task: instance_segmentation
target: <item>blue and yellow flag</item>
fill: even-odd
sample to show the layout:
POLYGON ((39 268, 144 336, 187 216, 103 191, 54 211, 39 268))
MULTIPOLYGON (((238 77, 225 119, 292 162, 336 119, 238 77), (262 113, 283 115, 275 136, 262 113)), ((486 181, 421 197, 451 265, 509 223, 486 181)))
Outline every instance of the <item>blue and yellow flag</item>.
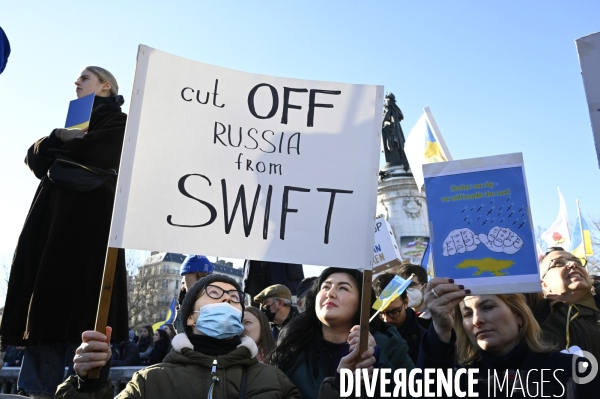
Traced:
POLYGON ((70 129, 83 129, 89 126, 95 95, 95 93, 93 93, 78 99, 70 101, 67 118, 65 124, 65 128, 70 129))
POLYGON ((420 192, 424 182, 423 171, 422 169, 424 164, 443 162, 453 160, 438 129, 432 114, 428 107, 424 107, 424 113, 410 132, 406 141, 404 149, 406 155, 414 178, 420 192))
POLYGON ((573 231, 571 235, 571 253, 580 259, 584 259, 588 257, 593 255, 593 250, 592 246, 591 233, 587 224, 583 218, 580 217, 576 219, 573 231), (582 230, 583 232, 583 240, 582 237, 582 230))
POLYGON ((175 314, 175 309, 177 302, 175 296, 172 300, 171 304, 166 316, 166 320, 158 322, 152 325, 153 331, 160 329, 163 325, 168 324, 172 324, 174 320, 175 314))
POLYGON ((405 280, 399 276, 395 276, 388 284, 381 293, 377 299, 372 306, 373 309, 381 311, 384 311, 390 303, 394 301, 397 297, 401 295, 408 286, 412 283, 412 279, 405 280))
POLYGON ((425 138, 424 163, 446 162, 448 160, 442 148, 439 143, 436 139, 433 134, 429 123, 426 123, 425 126, 426 127, 425 138))

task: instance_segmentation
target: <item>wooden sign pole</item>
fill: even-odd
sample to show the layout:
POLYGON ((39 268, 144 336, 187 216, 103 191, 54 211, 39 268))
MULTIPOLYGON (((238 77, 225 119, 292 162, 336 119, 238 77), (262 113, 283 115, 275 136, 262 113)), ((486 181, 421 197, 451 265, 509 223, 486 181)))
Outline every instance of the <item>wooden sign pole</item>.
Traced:
POLYGON ((361 305, 360 328, 359 357, 357 363, 361 361, 361 356, 368 348, 369 324, 371 304, 372 276, 373 272, 372 270, 364 270, 363 275, 362 296, 361 305))
MULTIPOLYGON (((106 334, 106 329, 112 294, 113 283, 117 260, 118 252, 118 248, 108 247, 107 252, 101 288, 95 325, 95 331, 106 334)), ((97 368, 89 371, 88 378, 96 379, 99 378, 101 368, 97 368)))

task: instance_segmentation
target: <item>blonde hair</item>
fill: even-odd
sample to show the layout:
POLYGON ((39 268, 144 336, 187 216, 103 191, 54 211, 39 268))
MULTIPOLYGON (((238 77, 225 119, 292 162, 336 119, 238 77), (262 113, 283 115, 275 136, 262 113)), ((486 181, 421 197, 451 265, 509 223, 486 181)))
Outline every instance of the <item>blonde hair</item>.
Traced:
POLYGON ((114 75, 107 70, 103 68, 96 66, 88 66, 83 69, 89 71, 97 77, 101 83, 108 82, 111 84, 111 93, 110 91, 111 96, 117 96, 119 89, 118 84, 114 75))
MULTIPOLYGON (((546 353, 555 349, 555 345, 545 342, 542 338, 542 332, 540 327, 527 303, 524 294, 498 294, 497 297, 505 303, 514 314, 522 319, 522 325, 519 326, 518 337, 519 342, 525 338, 528 348, 535 353, 546 353)), ((460 304, 454 308, 454 327, 457 337, 457 355, 459 364, 468 365, 479 358, 481 349, 474 343, 469 338, 464 328, 462 314, 460 308, 460 304)))

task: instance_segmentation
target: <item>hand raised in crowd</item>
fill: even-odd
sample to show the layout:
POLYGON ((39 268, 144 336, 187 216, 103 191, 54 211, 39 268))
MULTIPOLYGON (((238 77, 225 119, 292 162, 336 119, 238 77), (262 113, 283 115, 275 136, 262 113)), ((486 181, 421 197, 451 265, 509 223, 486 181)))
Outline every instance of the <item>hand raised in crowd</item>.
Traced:
POLYGON ((85 377, 91 369, 102 368, 106 363, 110 361, 112 355, 110 345, 110 339, 112 332, 112 328, 108 326, 106 328, 106 335, 95 331, 85 331, 82 335, 82 344, 77 348, 75 357, 74 358, 74 369, 79 376, 85 377))
POLYGON ((463 288, 465 286, 454 284, 454 279, 440 278, 433 278, 428 283, 426 289, 424 298, 428 309, 431 314, 434 327, 439 338, 446 343, 450 342, 451 334, 453 327, 453 313, 454 307, 460 303, 471 291, 463 288))
POLYGON ((350 345, 349 354, 341 358, 337 371, 339 372, 342 369, 348 369, 353 372, 357 369, 367 369, 370 376, 373 371, 373 366, 376 360, 374 356, 374 351, 376 343, 372 335, 369 332, 368 339, 368 346, 366 351, 359 357, 360 326, 357 325, 351 328, 351 332, 348 337, 347 341, 350 345))

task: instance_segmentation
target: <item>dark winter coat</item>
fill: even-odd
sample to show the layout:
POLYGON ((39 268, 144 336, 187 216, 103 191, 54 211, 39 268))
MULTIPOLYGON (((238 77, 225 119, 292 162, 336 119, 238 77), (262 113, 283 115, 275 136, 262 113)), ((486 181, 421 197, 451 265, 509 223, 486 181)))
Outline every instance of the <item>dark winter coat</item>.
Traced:
MULTIPOLYGON (((548 397, 576 399, 591 399, 597 397, 598 381, 583 385, 579 385, 574 382, 572 374, 573 355, 556 352, 552 352, 540 354, 532 352, 524 340, 504 356, 496 356, 481 350, 481 358, 464 367, 480 371, 474 376, 478 379, 474 390, 480 397, 513 398, 548 397), (504 385, 502 390, 494 378, 494 370, 500 383, 504 385), (541 391, 543 386, 543 396, 541 391)), ((456 335, 453 330, 450 343, 441 342, 436 333, 435 329, 432 325, 422 338, 417 367, 422 369, 429 368, 435 368, 444 372, 448 369, 456 370, 463 367, 455 364, 456 348, 456 335)), ((463 374, 460 383, 461 391, 468 392, 467 376, 463 374)), ((434 383, 429 391, 435 392, 436 388, 434 383)), ((462 397, 450 395, 437 397, 462 397)))
MULTIPOLYGON (((296 290, 300 283, 304 278, 303 266, 299 264, 283 263, 246 260, 243 271, 244 275, 244 291, 253 297, 269 286, 277 284, 281 284, 290 289, 292 295, 296 295, 296 290)), ((253 301, 252 305, 258 307, 253 301)))
POLYGON ((168 354, 171 347, 169 343, 165 339, 161 339, 155 343, 154 348, 149 359, 149 364, 151 365, 156 364, 162 362, 166 355, 168 354))
MULTIPOLYGON (((319 333, 308 349, 298 354, 291 365, 283 371, 298 388, 305 399, 333 399, 339 397, 339 375, 335 373, 342 357, 348 355, 350 346, 346 343, 332 343, 325 341, 319 333)), ((375 356, 376 360, 375 368, 388 368, 394 370, 399 368, 406 369, 407 373, 415 367, 408 354, 408 347, 395 328, 383 322, 381 330, 371 332, 377 344, 375 356)))
POLYGON ((291 306, 289 315, 288 316, 280 326, 276 325, 272 323, 271 325, 271 329, 273 337, 275 342, 277 342, 279 334, 282 328, 286 326, 291 320, 299 314, 298 310, 295 306, 291 306))
MULTIPOLYGON (((580 312, 569 324, 570 336, 570 341, 569 346, 575 345, 591 353, 600 360, 600 296, 589 293, 574 304, 580 312)), ((557 301, 545 299, 538 299, 532 309, 536 318, 542 329, 545 339, 549 342, 558 343, 560 350, 565 349, 567 345, 566 338, 566 334, 567 316, 569 312, 569 304, 557 301)), ((573 308, 570 315, 571 318, 578 312, 573 308)))
POLYGON ((140 362, 140 358, 139 351, 136 344, 129 340, 113 346, 113 352, 111 362, 111 367, 137 366, 140 362))
MULTIPOLYGON (((100 168, 118 170, 126 120, 114 98, 96 97, 88 132, 85 136, 64 143, 53 133, 37 141, 28 151, 25 162, 40 181, 17 245, 13 261, 0 333, 3 344, 34 345, 60 340, 80 341, 83 331, 94 329, 107 248, 115 193, 116 181, 111 178, 94 191, 78 192, 57 186, 45 175, 58 153, 78 162, 100 168)), ((127 280, 124 251, 119 250, 116 268, 108 323, 113 329, 112 338, 117 341, 128 340, 127 297, 127 280)))
POLYGON ((409 347, 409 355, 414 364, 417 362, 421 339, 422 336, 427 330, 419 324, 417 315, 413 309, 406 307, 406 317, 402 325, 396 328, 409 347))
MULTIPOLYGON (((241 345, 227 354, 215 356, 209 356, 196 351, 185 334, 178 334, 173 340, 173 351, 169 353, 162 363, 138 371, 119 395, 120 399, 130 398, 143 399, 162 399, 167 398, 190 399, 207 398, 212 382, 211 369, 216 359, 216 375, 219 379, 215 383, 212 398, 217 399, 231 399, 239 397, 243 368, 247 367, 247 373, 245 395, 245 399, 301 399, 300 393, 283 373, 275 367, 260 363, 256 359, 257 347, 250 337, 243 337, 241 345)), ((78 390, 77 376, 73 376, 58 387, 55 398, 68 399, 109 399, 113 397, 113 388, 111 384, 97 381, 96 389, 90 390, 84 385, 78 390)))

